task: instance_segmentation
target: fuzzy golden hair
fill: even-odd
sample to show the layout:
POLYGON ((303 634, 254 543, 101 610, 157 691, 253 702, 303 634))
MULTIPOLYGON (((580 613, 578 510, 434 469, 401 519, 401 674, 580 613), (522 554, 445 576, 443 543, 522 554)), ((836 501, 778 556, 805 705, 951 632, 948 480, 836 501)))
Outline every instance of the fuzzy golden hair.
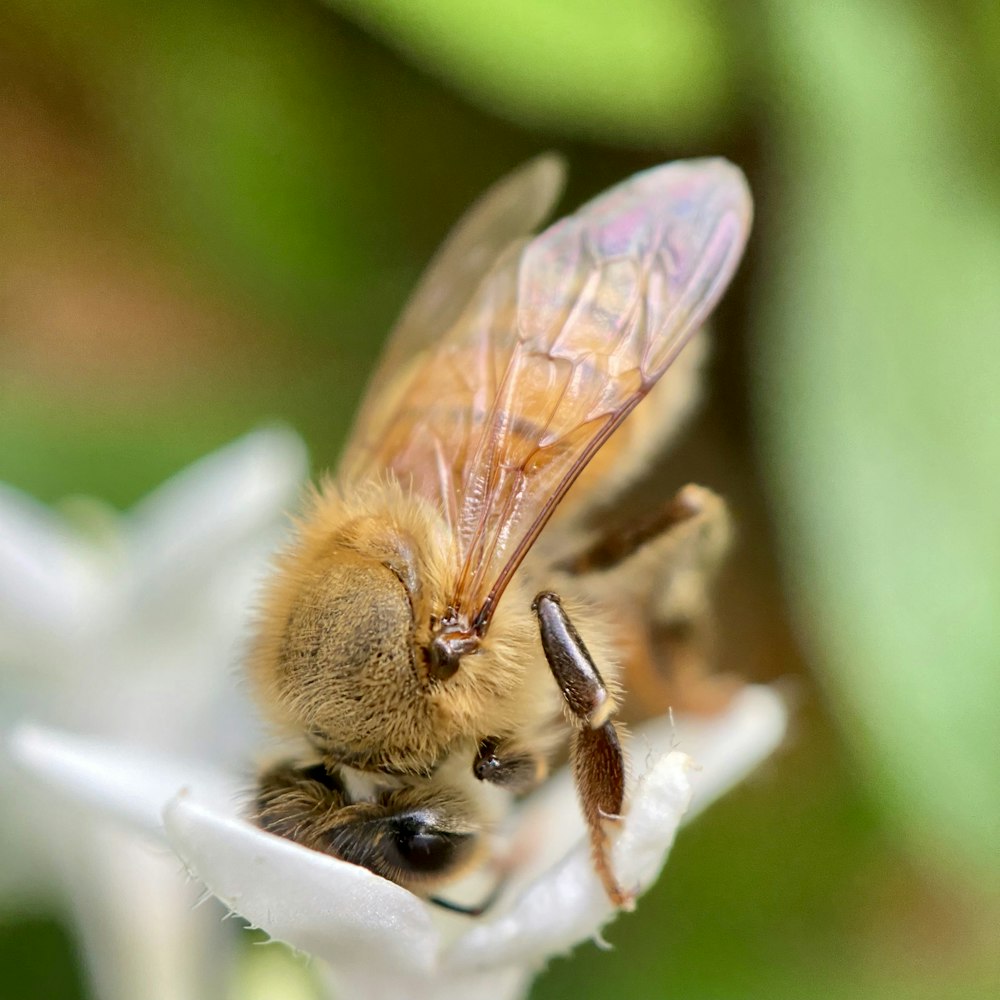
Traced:
POLYGON ((461 670, 445 681, 430 677, 424 652, 430 641, 433 614, 441 612, 454 553, 445 524, 429 505, 389 479, 343 495, 329 483, 310 495, 291 544, 282 552, 262 598, 258 635, 250 660, 250 678, 260 701, 284 730, 308 734, 320 751, 358 767, 426 773, 457 745, 490 736, 537 741, 559 709, 558 694, 549 678, 535 634, 529 599, 513 594, 503 602, 477 654, 464 658, 461 670))

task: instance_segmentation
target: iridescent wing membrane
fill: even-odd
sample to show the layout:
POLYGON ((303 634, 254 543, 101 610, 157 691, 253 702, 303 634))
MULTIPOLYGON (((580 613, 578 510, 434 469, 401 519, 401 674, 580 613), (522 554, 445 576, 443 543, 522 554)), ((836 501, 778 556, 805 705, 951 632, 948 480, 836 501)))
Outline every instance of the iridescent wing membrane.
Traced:
POLYGON ((743 174, 727 161, 716 159, 673 163, 639 174, 595 199, 528 242, 514 243, 502 253, 454 322, 377 383, 377 398, 366 404, 343 475, 349 482, 388 472, 438 506, 455 537, 454 584, 446 614, 463 618, 482 633, 504 588, 561 498, 599 447, 660 378, 715 305, 735 271, 749 231, 752 204, 743 174))
POLYGON ((369 386, 340 464, 340 478, 353 481, 371 470, 373 455, 393 414, 386 397, 399 377, 419 352, 431 345, 454 324, 502 252, 515 242, 525 240, 550 214, 563 189, 565 173, 563 162, 549 153, 536 158, 494 184, 467 211, 455 225, 421 277, 387 341, 369 386))

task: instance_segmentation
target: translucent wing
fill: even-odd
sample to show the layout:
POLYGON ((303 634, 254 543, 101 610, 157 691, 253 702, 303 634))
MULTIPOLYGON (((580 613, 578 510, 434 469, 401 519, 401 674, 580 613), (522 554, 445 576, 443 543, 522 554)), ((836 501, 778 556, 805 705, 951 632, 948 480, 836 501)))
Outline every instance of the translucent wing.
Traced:
POLYGON ((593 200, 522 247, 513 247, 498 261, 456 323, 397 380, 382 437, 369 448, 370 469, 390 471, 419 494, 436 503, 450 523, 456 540, 453 595, 445 613, 482 633, 505 586, 556 505, 590 458, 661 376, 708 315, 734 273, 749 233, 751 198, 742 172, 722 159, 673 163, 638 175, 593 200))
POLYGON ((424 348, 433 343, 454 324, 493 265, 506 248, 530 235, 550 214, 563 189, 565 172, 562 160, 551 154, 537 157, 493 185, 468 210, 456 224, 424 272, 387 341, 377 369, 372 378, 341 463, 341 474, 354 478, 365 463, 369 442, 379 442, 391 412, 383 395, 395 376, 424 348))

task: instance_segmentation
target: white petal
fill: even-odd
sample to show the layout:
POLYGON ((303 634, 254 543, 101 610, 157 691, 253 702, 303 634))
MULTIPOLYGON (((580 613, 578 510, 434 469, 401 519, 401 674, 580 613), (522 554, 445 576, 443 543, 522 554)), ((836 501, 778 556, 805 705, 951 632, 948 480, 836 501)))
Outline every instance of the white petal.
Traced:
MULTIPOLYGON (((785 702, 772 687, 749 686, 739 693, 725 713, 710 719, 681 716, 659 718, 635 727, 626 746, 632 773, 641 773, 659 756, 675 749, 685 752, 697 765, 690 775, 694 795, 685 823, 747 775, 780 744, 788 720, 785 702)), ((531 852, 525 868, 535 877, 562 857, 586 835, 570 771, 565 768, 525 801, 517 815, 514 849, 521 853, 531 852)))
MULTIPOLYGON (((453 967, 462 970, 506 965, 539 966, 552 957, 595 935, 615 914, 591 864, 589 845, 584 841, 525 890, 505 912, 474 927, 453 945, 448 958, 453 967)), ((621 885, 628 890, 643 891, 655 880, 665 860, 691 796, 689 776, 691 761, 685 754, 673 753, 651 761, 632 793, 628 813, 614 844, 613 860, 621 885)))
POLYGON ((24 634, 31 627, 65 631, 71 629, 87 612, 90 598, 101 582, 98 566, 90 549, 62 518, 24 494, 0 483, 0 627, 4 634, 13 631, 24 634))
POLYGON ((0 751, 0 787, 3 791, 5 807, 0 816, 0 902, 6 912, 27 912, 37 909, 47 912, 53 911, 52 899, 53 886, 56 882, 37 824, 38 818, 30 808, 29 797, 33 790, 32 785, 19 770, 12 766, 5 752, 0 751))
POLYGON ((675 751, 651 762, 635 788, 623 828, 614 845, 614 866, 623 888, 639 893, 646 891, 659 877, 676 832, 689 808, 692 796, 691 780, 694 763, 686 754, 675 751))
MULTIPOLYGON (((238 817, 232 783, 145 755, 125 754, 94 741, 28 728, 20 732, 14 746, 22 765, 69 793, 150 833, 160 830, 159 807, 182 786, 193 786, 196 792, 175 797, 165 812, 169 840, 192 871, 226 904, 280 940, 330 961, 344 995, 435 997, 518 997, 527 989, 527 972, 596 933, 615 915, 593 870, 571 783, 565 773, 532 798, 520 817, 519 838, 544 845, 519 874, 518 886, 492 916, 477 921, 443 954, 427 905, 399 887, 368 872, 259 831, 238 817), (546 870, 527 883, 524 874, 546 865, 546 870), (556 850, 562 860, 550 864, 556 850)), ((629 810, 614 846, 615 868, 624 887, 640 893, 656 879, 691 797, 692 778, 701 783, 702 806, 738 780, 779 742, 785 723, 784 703, 768 689, 747 689, 724 716, 710 721, 657 721, 639 731, 631 745, 633 769, 645 772, 629 793, 629 810), (685 753, 658 754, 656 750, 680 744, 701 755, 704 767, 695 771, 685 753)))
POLYGON ((346 973, 369 966, 383 970, 387 978, 427 972, 437 960, 438 939, 430 921, 426 905, 406 890, 361 868, 301 847, 285 839, 264 833, 239 817, 233 810, 209 806, 189 794, 175 798, 163 814, 170 842, 192 872, 229 907, 278 940, 325 959, 346 973))
POLYGON ((786 731, 788 711, 785 701, 775 687, 752 685, 744 688, 735 698, 724 714, 706 718, 679 715, 675 721, 662 717, 641 727, 632 743, 632 754, 637 755, 643 743, 653 752, 661 752, 669 747, 679 749, 693 758, 699 768, 691 775, 694 795, 688 820, 706 808, 749 774, 780 745, 786 731))
POLYGON ((143 833, 163 838, 162 809, 178 792, 193 782, 216 795, 232 797, 236 792, 234 784, 191 763, 177 762, 130 748, 120 748, 100 740, 58 732, 34 726, 21 726, 11 735, 8 746, 14 761, 41 782, 92 810, 117 820, 143 833))
POLYGON ((155 491, 131 511, 128 523, 143 581, 153 585, 181 573, 194 579, 216 567, 229 549, 253 542, 262 530, 276 524, 301 487, 307 471, 306 453, 300 438, 288 431, 275 428, 254 432, 194 463, 155 491))
POLYGON ((221 996, 239 929, 224 922, 222 908, 216 901, 199 902, 199 888, 187 878, 180 861, 165 847, 153 847, 126 831, 75 818, 75 813, 64 808, 57 816, 62 826, 52 825, 52 865, 62 870, 91 982, 91 994, 104 1000, 189 1000, 221 996))
POLYGON ((158 759, 122 751, 97 741, 24 726, 10 739, 12 753, 22 770, 32 775, 31 785, 19 799, 20 807, 37 823, 32 842, 48 849, 47 876, 61 881, 72 905, 95 993, 110 1000, 130 1000, 138 996, 155 1000, 177 1000, 217 995, 228 959, 222 948, 232 937, 232 929, 222 925, 219 912, 209 905, 194 909, 199 894, 166 844, 144 843, 131 832, 100 821, 109 817, 165 841, 160 814, 164 794, 173 794, 181 782, 191 776, 190 768, 181 768, 184 778, 158 759), (80 816, 72 807, 74 801, 91 812, 80 816), (61 795, 43 794, 53 788, 61 795))

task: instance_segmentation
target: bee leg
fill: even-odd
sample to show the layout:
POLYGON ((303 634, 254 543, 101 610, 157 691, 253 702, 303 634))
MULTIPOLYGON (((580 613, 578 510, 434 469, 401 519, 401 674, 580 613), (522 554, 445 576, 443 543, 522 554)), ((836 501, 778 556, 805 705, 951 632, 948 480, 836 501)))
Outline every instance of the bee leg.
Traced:
POLYGON ((610 718, 600 728, 579 727, 575 731, 571 747, 571 755, 574 780, 590 835, 593 863, 609 898, 616 907, 631 910, 634 905, 634 896, 621 888, 614 873, 609 855, 608 824, 620 822, 624 804, 625 762, 616 725, 610 718))
MULTIPOLYGON (((743 684, 734 675, 711 672, 715 640, 710 595, 716 569, 730 544, 731 526, 727 509, 722 499, 709 490, 690 484, 679 491, 673 502, 674 509, 687 511, 687 516, 678 520, 664 537, 649 543, 650 552, 645 559, 650 568, 657 559, 661 570, 651 578, 647 623, 652 669, 642 675, 641 661, 636 661, 636 669, 629 671, 628 682, 649 713, 660 714, 668 707, 697 714, 713 714, 725 708, 743 684)), ((643 560, 639 554, 621 568, 626 574, 643 560)))
POLYGON ((476 758, 473 762, 473 772, 476 778, 507 789, 517 795, 527 793, 543 781, 547 773, 547 763, 544 757, 508 746, 501 740, 494 737, 490 737, 481 741, 476 758))
POLYGON ((543 593, 538 595, 532 605, 539 622, 543 651, 575 725, 571 751, 574 780, 590 835, 594 865, 610 900, 617 907, 631 909, 633 898, 621 889, 613 872, 609 855, 608 825, 620 819, 624 805, 625 763, 617 729, 613 720, 614 701, 585 645, 555 594, 543 593))
POLYGON ((691 484, 684 486, 668 503, 623 531, 607 535, 562 567, 595 603, 613 608, 619 634, 615 646, 622 652, 628 700, 624 710, 630 719, 662 714, 669 708, 708 715, 723 709, 741 685, 734 677, 710 673, 713 639, 709 595, 713 575, 728 546, 731 530, 727 509, 721 498, 706 488, 691 484))
POLYGON ((332 829, 341 825, 351 815, 344 812, 350 808, 345 790, 337 775, 328 771, 322 764, 300 766, 290 763, 283 763, 264 773, 259 780, 257 794, 252 817, 257 826, 266 831, 313 849, 324 851, 332 829))
POLYGON ((694 484, 688 484, 680 489, 665 505, 640 517, 626 527, 602 535, 587 548, 562 564, 559 568, 575 577, 593 573, 614 572, 639 557, 652 546, 671 549, 671 561, 678 560, 686 566, 698 567, 707 572, 715 568, 728 546, 730 531, 728 512, 722 499, 711 490, 694 484))
POLYGON ((398 790, 375 802, 349 803, 339 778, 320 764, 305 767, 283 764, 262 775, 253 819, 261 829, 359 866, 414 890, 452 877, 474 860, 478 839, 466 820, 462 804, 443 796, 420 797, 409 790, 398 790))

